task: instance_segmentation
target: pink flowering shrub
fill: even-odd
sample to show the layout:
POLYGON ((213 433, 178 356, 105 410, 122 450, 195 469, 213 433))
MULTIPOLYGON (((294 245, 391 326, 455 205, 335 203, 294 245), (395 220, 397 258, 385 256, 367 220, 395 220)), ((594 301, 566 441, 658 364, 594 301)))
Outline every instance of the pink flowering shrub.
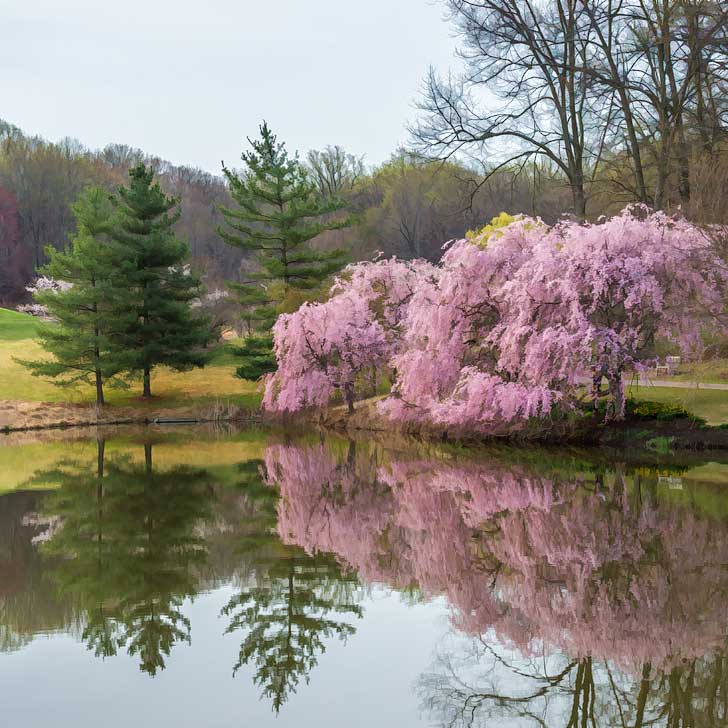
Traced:
POLYGON ((278 371, 267 378, 263 405, 269 410, 293 412, 304 408, 326 406, 334 392, 341 391, 351 410, 354 402, 356 380, 365 372, 376 373, 386 367, 401 341, 400 325, 407 305, 418 283, 434 272, 434 268, 424 261, 404 262, 393 259, 357 264, 349 267, 332 288, 332 297, 324 303, 305 303, 294 313, 280 316, 273 329, 274 349, 278 363, 278 371))
POLYGON ((484 434, 510 433, 529 421, 572 406, 587 374, 597 401, 603 377, 608 381, 612 418, 624 417, 623 377, 628 370, 642 367, 654 359, 655 338, 665 337, 687 354, 697 350, 704 330, 724 326, 722 305, 727 272, 704 230, 684 220, 634 206, 608 220, 589 225, 567 220, 550 229, 537 219, 500 217, 479 233, 451 244, 436 267, 420 261, 407 263, 394 259, 351 266, 332 288, 332 298, 324 304, 305 304, 298 312, 281 317, 273 330, 279 371, 268 379, 264 404, 269 409, 283 411, 326 406, 332 393, 340 389, 352 409, 355 383, 365 370, 388 371, 392 378, 392 393, 378 407, 395 422, 413 422, 484 434))
POLYGON ((386 363, 386 340, 382 326, 372 317, 366 301, 359 296, 343 293, 324 303, 305 303, 295 313, 280 316, 273 328, 274 349, 279 365, 278 371, 267 379, 263 405, 269 410, 294 411, 309 407, 324 407, 336 390, 342 391, 349 405, 353 407, 355 377, 367 367, 380 367, 386 363))

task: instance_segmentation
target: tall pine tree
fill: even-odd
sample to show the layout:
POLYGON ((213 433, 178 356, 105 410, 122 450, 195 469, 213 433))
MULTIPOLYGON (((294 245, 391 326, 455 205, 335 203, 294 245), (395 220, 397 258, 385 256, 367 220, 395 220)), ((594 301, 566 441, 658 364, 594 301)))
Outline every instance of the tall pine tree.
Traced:
POLYGON ((344 228, 352 224, 351 218, 334 214, 344 209, 345 203, 336 197, 323 197, 297 157, 291 157, 264 121, 260 129, 261 139, 249 140, 251 150, 242 154, 245 170, 240 174, 222 165, 232 196, 237 205, 234 209, 221 208, 227 227, 218 229, 221 237, 231 245, 254 253, 255 271, 246 274, 244 281, 231 286, 237 293, 250 333, 241 351, 243 362, 236 372, 242 378, 254 379, 275 369, 270 330, 278 314, 284 311, 287 303, 297 305, 309 293, 344 264, 345 256, 342 250, 323 251, 312 249, 309 241, 326 231, 344 228))
POLYGON ((178 200, 164 194, 158 183, 153 182, 153 170, 140 163, 131 170, 129 186, 120 188, 115 219, 110 234, 125 253, 119 271, 119 277, 123 284, 117 292, 135 312, 134 321, 117 337, 130 358, 126 370, 143 375, 143 397, 151 397, 151 370, 159 364, 178 370, 185 370, 206 364, 207 354, 203 348, 213 339, 208 319, 193 313, 191 304, 200 294, 200 282, 186 264, 189 254, 188 245, 176 238, 172 228, 179 216, 178 200))
POLYGON ((44 306, 55 322, 42 326, 39 337, 43 347, 53 356, 49 361, 23 362, 37 376, 56 378, 58 384, 67 385, 81 381, 95 384, 97 405, 104 405, 104 381, 124 370, 129 364, 127 354, 115 339, 115 335, 132 323, 133 313, 118 295, 115 279, 121 258, 120 251, 108 235, 113 209, 108 194, 100 188, 86 188, 73 207, 78 231, 67 250, 59 251, 49 247, 46 252, 50 262, 39 271, 43 275, 70 284, 69 288, 59 291, 45 290, 36 292, 34 300, 44 306))

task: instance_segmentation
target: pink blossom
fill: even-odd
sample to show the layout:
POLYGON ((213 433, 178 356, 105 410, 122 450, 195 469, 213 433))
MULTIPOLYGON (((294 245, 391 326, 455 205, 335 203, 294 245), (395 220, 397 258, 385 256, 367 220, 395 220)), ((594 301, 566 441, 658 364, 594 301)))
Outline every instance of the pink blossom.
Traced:
POLYGON ((355 384, 367 369, 391 374, 392 394, 378 406, 394 422, 415 422, 483 434, 513 433, 531 420, 548 418, 554 409, 574 406, 583 373, 591 374, 597 396, 603 377, 608 381, 612 417, 624 416, 624 373, 653 362, 655 339, 664 337, 689 356, 699 348, 702 332, 724 328, 723 295, 727 278, 725 267, 714 251, 707 231, 680 218, 632 206, 613 218, 589 225, 566 220, 550 229, 539 220, 519 218, 486 238, 456 241, 448 247, 437 267, 420 261, 406 263, 395 259, 351 265, 332 288, 332 297, 325 304, 305 304, 298 312, 281 317, 274 330, 278 372, 268 380, 264 404, 268 409, 292 411, 306 407, 324 407, 334 392, 341 389, 352 404, 355 384))

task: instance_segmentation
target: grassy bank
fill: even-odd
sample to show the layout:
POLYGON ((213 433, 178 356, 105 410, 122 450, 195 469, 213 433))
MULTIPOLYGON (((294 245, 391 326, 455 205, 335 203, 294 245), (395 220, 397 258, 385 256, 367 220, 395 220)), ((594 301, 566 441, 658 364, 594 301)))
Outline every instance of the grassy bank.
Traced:
POLYGON ((91 385, 59 386, 50 380, 34 376, 17 360, 40 360, 46 355, 37 340, 38 320, 30 316, 0 308, 0 430, 31 429, 87 423, 142 422, 160 417, 214 418, 227 415, 237 408, 245 410, 257 409, 261 400, 257 383, 235 378, 235 343, 223 344, 214 350, 208 367, 178 373, 164 367, 155 368, 152 375, 152 400, 141 398, 141 381, 131 380, 125 389, 108 383, 105 389, 107 405, 101 412, 95 409, 95 390, 91 385))
MULTIPOLYGON (((214 355, 210 366, 185 372, 177 372, 161 367, 155 369, 152 376, 152 390, 155 396, 151 402, 140 400, 141 383, 132 381, 128 389, 119 389, 110 384, 104 389, 108 404, 112 406, 171 406, 222 399, 229 400, 241 406, 256 406, 259 400, 255 383, 236 378, 231 347, 227 345, 214 355)), ((61 387, 46 379, 32 376, 16 359, 41 359, 45 353, 34 339, 0 341, 0 400, 81 404, 92 404, 95 400, 95 391, 91 386, 83 384, 71 387, 61 387)))
MULTIPOLYGON (((214 352, 210 363, 207 367, 186 372, 177 372, 161 367, 154 370, 152 378, 153 400, 147 402, 140 398, 141 384, 132 380, 128 389, 120 389, 108 384, 105 393, 109 406, 130 407, 145 409, 210 404, 220 399, 242 407, 257 407, 260 399, 255 383, 234 377, 235 369, 234 344, 224 344, 214 352)), ((37 320, 27 315, 0 308, 0 400, 27 402, 66 403, 75 405, 94 404, 95 392, 92 386, 82 384, 71 387, 61 387, 46 379, 32 376, 17 359, 35 360, 44 358, 45 354, 36 340, 37 320)))

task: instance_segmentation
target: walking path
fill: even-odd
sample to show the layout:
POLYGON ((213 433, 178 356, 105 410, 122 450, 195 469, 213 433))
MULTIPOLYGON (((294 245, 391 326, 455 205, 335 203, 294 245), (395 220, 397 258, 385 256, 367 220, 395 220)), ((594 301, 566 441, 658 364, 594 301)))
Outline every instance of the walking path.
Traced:
MULTIPOLYGON (((656 379, 641 375, 638 380, 633 376, 624 376, 625 386, 662 387, 692 389, 717 390, 725 391, 728 390, 728 383, 705 383, 693 381, 656 379)), ((591 378, 584 376, 579 376, 577 379, 580 384, 591 384, 591 378)))
POLYGON ((650 379, 649 377, 640 377, 638 382, 634 382, 634 380, 626 379, 625 382, 627 385, 636 383, 640 386, 683 388, 695 389, 718 390, 728 390, 728 384, 724 383, 705 383, 693 381, 667 380, 650 379))

